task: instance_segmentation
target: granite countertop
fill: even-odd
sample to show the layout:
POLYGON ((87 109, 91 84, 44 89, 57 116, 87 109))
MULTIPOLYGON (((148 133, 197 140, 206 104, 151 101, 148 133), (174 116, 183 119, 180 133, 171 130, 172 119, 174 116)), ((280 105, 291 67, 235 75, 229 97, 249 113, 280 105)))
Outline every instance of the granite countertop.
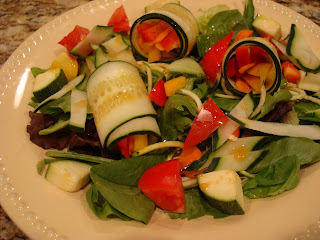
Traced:
MULTIPOLYGON (((65 12, 82 4, 89 2, 91 0, 34 0, 30 1, 10 0, 0 0, 0 52, 0 68, 18 46, 35 31, 48 22, 65 12)), ((320 0, 273 0, 285 6, 286 6, 308 18, 320 26, 320 0)), ((9 218, 0 205, 0 239, 6 240, 9 239, 29 239, 9 218)))

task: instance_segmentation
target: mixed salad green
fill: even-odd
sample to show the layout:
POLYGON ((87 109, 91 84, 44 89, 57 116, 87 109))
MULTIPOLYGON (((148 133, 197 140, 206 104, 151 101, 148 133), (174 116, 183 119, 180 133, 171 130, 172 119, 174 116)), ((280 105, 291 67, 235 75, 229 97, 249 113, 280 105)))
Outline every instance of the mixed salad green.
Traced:
POLYGON ((45 149, 51 149, 37 166, 39 174, 43 174, 47 180, 65 191, 85 191, 88 204, 98 218, 118 217, 123 220, 136 220, 147 224, 156 207, 162 208, 172 219, 183 218, 192 219, 207 215, 219 218, 245 213, 244 197, 253 199, 275 196, 298 186, 300 169, 320 161, 320 61, 308 45, 299 29, 293 23, 289 36, 281 37, 281 25, 274 20, 262 15, 256 15, 252 0, 246 0, 243 13, 224 5, 218 5, 206 10, 200 10, 201 15, 197 19, 189 18, 191 13, 174 0, 159 0, 145 7, 146 12, 131 29, 123 5, 115 11, 107 26, 97 26, 91 30, 78 26, 58 43, 68 49, 56 57, 49 69, 31 68, 35 79, 33 95, 30 105, 35 109, 30 114, 31 122, 27 129, 31 141, 45 149))

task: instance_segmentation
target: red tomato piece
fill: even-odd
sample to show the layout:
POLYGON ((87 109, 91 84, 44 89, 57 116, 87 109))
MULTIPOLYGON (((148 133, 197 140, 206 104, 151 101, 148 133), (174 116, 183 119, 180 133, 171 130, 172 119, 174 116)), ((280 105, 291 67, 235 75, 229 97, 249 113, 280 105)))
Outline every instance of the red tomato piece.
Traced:
POLYGON ((159 106, 163 106, 165 105, 167 100, 167 96, 165 91, 164 82, 162 79, 160 79, 153 88, 150 93, 149 96, 152 101, 159 106))
POLYGON ((233 34, 232 30, 227 36, 218 42, 213 45, 206 53, 202 59, 200 63, 210 83, 214 85, 217 79, 218 74, 221 72, 221 67, 223 58, 227 50, 232 39, 233 34))
POLYGON ((184 190, 180 174, 180 163, 178 159, 166 161, 156 165, 146 170, 141 177, 138 186, 139 189, 147 196, 159 207, 170 212, 180 213, 184 213, 186 209, 185 204, 185 199, 184 190))
POLYGON ((249 47, 245 45, 240 45, 236 50, 236 57, 239 68, 240 68, 251 63, 251 61, 249 51, 249 47))
POLYGON ((116 32, 126 32, 130 31, 129 21, 123 6, 122 4, 119 8, 117 8, 111 17, 108 23, 108 26, 114 25, 113 31, 116 32))
POLYGON ((226 73, 227 77, 230 78, 236 75, 239 69, 237 62, 235 57, 233 57, 227 62, 227 66, 226 73))
POLYGON ((133 136, 129 136, 121 140, 116 144, 118 147, 121 153, 125 158, 129 158, 132 154, 134 151, 134 138, 133 136))
POLYGON ((253 32, 253 30, 242 30, 240 31, 239 31, 235 39, 234 38, 234 42, 239 41, 239 40, 247 38, 252 36, 253 32))
POLYGON ((59 42, 58 43, 66 48, 68 52, 72 49, 82 40, 87 36, 90 31, 90 30, 77 25, 72 31, 59 42))
POLYGON ((281 64, 282 71, 284 76, 288 81, 289 82, 293 83, 297 83, 300 80, 301 76, 301 75, 298 69, 293 66, 289 61, 286 61, 281 64))
POLYGON ((207 138, 220 126, 228 122, 228 119, 223 112, 215 103, 210 97, 205 103, 200 111, 198 115, 195 119, 187 136, 184 146, 183 150, 185 150, 194 146, 195 146, 207 138))

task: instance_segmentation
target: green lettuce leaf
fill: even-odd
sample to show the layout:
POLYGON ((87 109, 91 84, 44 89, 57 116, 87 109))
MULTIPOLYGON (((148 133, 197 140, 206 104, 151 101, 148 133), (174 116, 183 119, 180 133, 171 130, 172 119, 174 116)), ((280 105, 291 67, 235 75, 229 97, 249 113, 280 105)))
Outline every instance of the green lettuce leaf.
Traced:
POLYGON ((317 114, 311 113, 315 110, 319 109, 320 107, 318 104, 308 101, 302 101, 295 103, 295 104, 294 108, 298 115, 298 118, 301 120, 318 123, 320 122, 320 114, 317 114))
POLYGON ((104 199, 98 191, 97 186, 93 183, 92 182, 91 189, 90 187, 86 193, 86 199, 88 203, 89 206, 96 216, 100 218, 107 218, 118 217, 125 221, 132 220, 132 219, 122 213, 110 205, 110 203, 104 199))
POLYGON ((259 162, 249 168, 247 171, 251 173, 257 173, 259 172, 283 158, 294 155, 297 157, 300 165, 311 164, 316 162, 320 160, 320 144, 317 143, 310 139, 304 138, 286 137, 279 140, 271 142, 262 147, 261 150, 269 150, 268 154, 259 162))
POLYGON ((179 213, 168 213, 171 218, 176 219, 180 218, 183 219, 187 218, 188 220, 198 218, 205 215, 209 215, 212 216, 217 219, 219 218, 223 218, 228 216, 230 215, 226 214, 215 208, 211 205, 203 198, 199 189, 197 188, 193 188, 195 189, 191 189, 185 190, 186 212, 181 214, 179 213))
POLYGON ((92 180, 96 186, 97 189, 103 198, 114 208, 119 211, 123 214, 135 220, 140 221, 146 224, 148 223, 153 213, 155 208, 155 204, 147 197, 142 193, 138 187, 134 187, 117 184, 110 182, 98 176, 92 168, 90 174, 92 180))
POLYGON ((110 182, 123 185, 130 186, 138 186, 138 184, 142 174, 149 168, 166 160, 164 155, 149 155, 147 156, 142 156, 131 158, 114 161, 93 166, 92 168, 95 173, 99 176, 110 182))
POLYGON ((294 155, 283 158, 272 164, 260 172, 253 178, 248 181, 243 187, 244 195, 250 198, 260 198, 278 195, 297 186, 299 181, 298 172, 300 170, 300 166, 298 158, 294 155))

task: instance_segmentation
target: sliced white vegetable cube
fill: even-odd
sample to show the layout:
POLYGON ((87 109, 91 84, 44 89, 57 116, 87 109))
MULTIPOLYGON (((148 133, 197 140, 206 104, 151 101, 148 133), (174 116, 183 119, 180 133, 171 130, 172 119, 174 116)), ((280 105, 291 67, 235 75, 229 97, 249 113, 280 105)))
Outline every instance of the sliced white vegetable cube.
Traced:
POLYGON ((281 38, 282 30, 281 31, 281 26, 278 22, 273 19, 270 18, 262 15, 258 15, 254 20, 252 24, 253 27, 259 35, 263 37, 268 36, 270 36, 278 40, 281 38))

